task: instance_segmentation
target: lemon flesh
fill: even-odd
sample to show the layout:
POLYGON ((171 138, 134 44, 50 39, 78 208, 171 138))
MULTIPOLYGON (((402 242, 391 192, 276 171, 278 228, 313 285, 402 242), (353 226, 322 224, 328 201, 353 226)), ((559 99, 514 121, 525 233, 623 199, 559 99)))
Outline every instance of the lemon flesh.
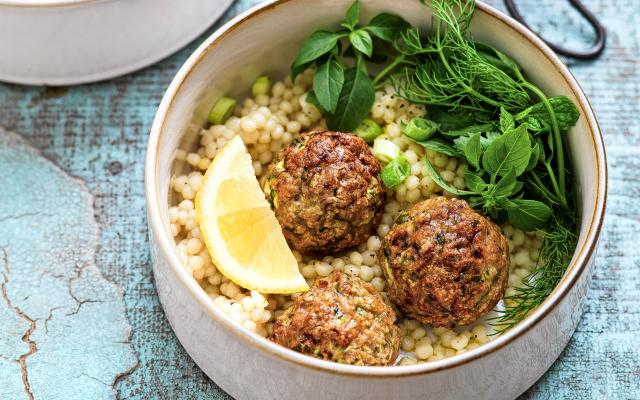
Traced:
POLYGON ((300 274, 297 262, 286 242, 279 224, 265 197, 255 176, 250 157, 240 137, 236 135, 219 153, 208 168, 196 197, 195 205, 197 221, 210 255, 218 270, 229 279, 243 288, 264 293, 279 293, 284 294, 300 292, 309 289, 304 277, 300 274))

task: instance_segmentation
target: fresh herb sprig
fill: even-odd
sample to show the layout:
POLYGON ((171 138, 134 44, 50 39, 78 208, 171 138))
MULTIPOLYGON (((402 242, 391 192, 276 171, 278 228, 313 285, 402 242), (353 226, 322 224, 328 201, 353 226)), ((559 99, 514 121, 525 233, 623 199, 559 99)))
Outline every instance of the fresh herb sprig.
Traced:
POLYGON ((539 255, 539 259, 534 269, 529 276, 524 279, 523 286, 515 289, 515 295, 505 297, 506 309, 499 315, 490 320, 497 334, 501 334, 512 328, 528 316, 531 311, 540 306, 556 286, 564 274, 577 245, 576 224, 575 219, 564 214, 552 218, 550 230, 543 232, 544 238, 544 243, 539 255))
POLYGON ((368 114, 375 99, 374 83, 378 81, 390 71, 384 69, 375 79, 369 75, 367 63, 374 61, 376 56, 384 55, 401 33, 410 26, 405 20, 398 16, 386 13, 378 14, 366 25, 360 25, 360 1, 356 0, 347 11, 340 29, 333 31, 322 30, 312 33, 304 42, 291 68, 291 80, 314 63, 317 67, 313 83, 313 89, 306 99, 325 112, 328 127, 333 130, 348 132, 355 130, 368 114))
MULTIPOLYGON (((317 68, 312 90, 306 98, 325 113, 328 127, 333 130, 352 131, 364 120, 375 98, 374 90, 390 81, 398 94, 411 102, 426 105, 429 113, 428 130, 424 121, 409 122, 403 129, 406 136, 428 149, 454 157, 465 159, 469 165, 465 175, 465 191, 447 184, 425 157, 425 164, 433 180, 445 190, 467 199, 472 206, 485 212, 497 222, 509 221, 513 226, 525 230, 546 228, 538 265, 515 296, 508 298, 506 310, 493 323, 499 333, 506 331, 523 319, 545 299, 564 274, 576 245, 576 219, 570 182, 570 174, 566 167, 563 132, 574 126, 580 116, 577 107, 566 96, 547 97, 543 91, 525 78, 519 65, 507 55, 488 45, 470 40, 468 32, 475 9, 473 0, 430 0, 434 16, 434 30, 426 37, 400 17, 384 13, 373 18, 368 25, 359 25, 360 3, 356 0, 348 10, 339 30, 333 31, 317 31, 306 39, 291 69, 292 79, 314 63, 317 68), (367 63, 385 59, 387 63, 376 76, 370 76, 367 63)), ((384 148, 388 141, 367 133, 368 139, 374 139, 374 149, 389 162, 399 155, 397 149, 384 148)), ((387 181, 392 186, 404 180, 406 167, 400 160, 388 166, 387 181)))

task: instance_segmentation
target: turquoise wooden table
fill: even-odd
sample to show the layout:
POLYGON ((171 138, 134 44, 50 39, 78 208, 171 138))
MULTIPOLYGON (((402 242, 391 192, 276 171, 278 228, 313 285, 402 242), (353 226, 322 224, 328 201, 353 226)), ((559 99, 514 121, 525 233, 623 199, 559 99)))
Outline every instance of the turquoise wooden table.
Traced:
MULTIPOLYGON (((157 106, 174 73, 202 38, 182 51, 143 71, 107 82, 70 88, 24 87, 0 83, 0 399, 224 399, 229 397, 202 373, 180 346, 165 318, 154 289, 148 249, 143 180, 143 163, 148 132, 157 106)), ((582 320, 566 350, 545 376, 522 397, 526 399, 640 399, 640 201, 640 46, 640 3, 636 0, 589 0, 587 4, 609 29, 608 46, 602 58, 593 62, 570 62, 571 68, 588 93, 601 122, 609 156, 610 178, 609 208, 597 258, 597 266, 582 320)), ((573 46, 587 46, 594 34, 562 0, 520 0, 518 4, 536 29, 558 42, 573 46)), ((259 1, 240 0, 225 14, 224 21, 259 1)), ((501 9, 501 0, 489 1, 501 9)))

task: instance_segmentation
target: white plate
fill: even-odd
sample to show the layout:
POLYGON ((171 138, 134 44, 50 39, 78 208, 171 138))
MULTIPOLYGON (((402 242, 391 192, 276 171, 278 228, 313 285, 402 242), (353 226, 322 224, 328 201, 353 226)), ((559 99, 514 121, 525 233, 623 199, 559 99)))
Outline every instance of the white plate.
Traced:
POLYGON ((66 85, 92 82, 114 77, 140 69, 162 59, 184 46, 203 32, 227 10, 233 0, 0 0, 0 80, 15 83, 38 85, 66 85))

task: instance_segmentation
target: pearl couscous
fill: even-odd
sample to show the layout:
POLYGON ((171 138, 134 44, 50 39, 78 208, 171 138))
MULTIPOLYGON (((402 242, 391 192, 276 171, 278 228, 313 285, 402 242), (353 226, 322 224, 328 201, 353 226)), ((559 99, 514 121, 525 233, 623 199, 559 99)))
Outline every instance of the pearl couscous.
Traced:
MULTIPOLYGON (((219 150, 234 136, 239 135, 247 146, 253 161, 253 167, 258 178, 264 175, 268 165, 282 148, 292 142, 301 132, 327 129, 322 114, 304 99, 313 82, 313 69, 296 77, 295 83, 288 79, 273 84, 268 94, 260 94, 246 99, 235 108, 234 115, 223 124, 215 125, 201 130, 199 148, 177 152, 178 161, 188 164, 191 172, 173 178, 171 184, 174 202, 168 213, 177 251, 184 266, 219 308, 245 328, 264 337, 271 335, 274 320, 284 312, 298 295, 269 295, 243 289, 223 276, 212 262, 204 243, 195 216, 194 199, 202 181, 203 174, 219 150)), ((395 95, 391 86, 377 92, 369 117, 384 128, 381 136, 396 144, 410 164, 410 176, 388 193, 383 215, 375 233, 355 249, 333 256, 315 258, 294 252, 300 271, 310 286, 318 279, 326 277, 334 271, 342 271, 370 283, 385 297, 385 280, 376 255, 381 246, 381 240, 389 231, 397 214, 418 201, 438 196, 453 196, 440 188, 431 178, 422 160, 425 155, 447 183, 459 189, 465 189, 464 175, 466 162, 424 148, 403 136, 400 126, 412 118, 425 115, 427 111, 424 106, 413 105, 395 95)), ((408 318, 400 321, 402 355, 398 359, 397 364, 406 365, 438 360, 471 350, 491 340, 492 330, 485 317, 471 326, 453 329, 428 327, 408 318)), ((506 225, 501 228, 509 243, 511 266, 506 297, 513 295, 536 264, 542 244, 542 236, 538 233, 526 233, 506 225)), ((505 306, 502 300, 497 307, 505 306)))

